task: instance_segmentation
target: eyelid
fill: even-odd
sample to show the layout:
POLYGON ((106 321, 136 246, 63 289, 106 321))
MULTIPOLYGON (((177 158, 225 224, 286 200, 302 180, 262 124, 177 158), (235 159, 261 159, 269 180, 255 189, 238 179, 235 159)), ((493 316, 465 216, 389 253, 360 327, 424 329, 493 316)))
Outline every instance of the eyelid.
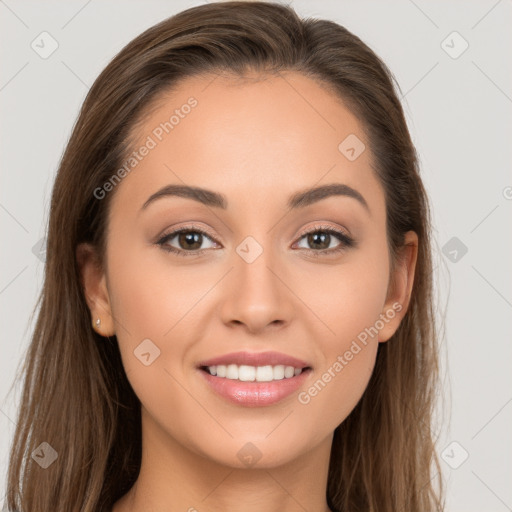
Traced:
POLYGON ((308 249, 303 249, 307 255, 309 255, 315 258, 328 258, 337 256, 352 248, 356 248, 358 246, 358 242, 344 228, 336 227, 321 222, 309 227, 302 231, 294 245, 300 242, 303 238, 312 233, 321 232, 327 233, 338 239, 339 243, 337 247, 322 250, 308 249))
POLYGON ((330 225, 321 223, 317 223, 312 226, 310 226, 301 231, 297 236, 301 238, 306 235, 320 230, 327 230, 335 232, 343 235, 348 238, 352 238, 348 230, 330 225))
POLYGON ((198 225, 190 224, 186 224, 184 225, 170 228, 165 230, 162 234, 157 237, 157 241, 165 238, 170 235, 174 235, 175 236, 181 232, 191 231, 198 232, 202 234, 207 235, 214 243, 219 243, 216 238, 211 231, 207 228, 198 225))
POLYGON ((158 236, 154 244, 168 253, 181 257, 189 257, 200 256, 211 249, 211 248, 188 251, 171 246, 167 242, 173 239, 181 233, 184 232, 197 232, 210 239, 212 243, 219 245, 215 237, 210 233, 209 229, 201 227, 192 224, 182 225, 183 226, 173 227, 165 230, 162 234, 158 236))

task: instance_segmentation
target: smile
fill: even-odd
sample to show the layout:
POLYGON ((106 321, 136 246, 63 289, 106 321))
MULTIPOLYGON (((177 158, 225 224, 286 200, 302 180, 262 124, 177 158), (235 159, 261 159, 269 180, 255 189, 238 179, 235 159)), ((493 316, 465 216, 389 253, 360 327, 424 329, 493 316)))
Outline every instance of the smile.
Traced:
POLYGON ((217 365, 202 367, 212 375, 220 378, 224 378, 246 382, 266 382, 284 379, 288 379, 301 374, 303 369, 298 367, 279 365, 252 366, 244 365, 228 364, 230 365, 217 365))
POLYGON ((204 367, 199 369, 199 373, 206 383, 209 389, 222 398, 233 404, 246 407, 257 407, 268 406, 278 403, 295 392, 299 391, 312 371, 310 367, 304 368, 284 367, 278 366, 248 367, 233 365, 220 365, 215 367, 204 367), (241 369, 242 376, 255 373, 254 380, 248 381, 240 380, 239 369, 241 369), (219 371, 219 366, 221 373, 225 371, 227 376, 212 375, 212 371, 219 371), (259 371, 266 380, 260 381, 256 379, 259 371), (293 368, 293 376, 288 377, 284 376, 284 372, 290 373, 293 368), (272 371, 272 378, 269 377, 272 371), (279 378, 282 373, 283 377, 279 378), (278 378, 274 378, 275 374, 278 378))

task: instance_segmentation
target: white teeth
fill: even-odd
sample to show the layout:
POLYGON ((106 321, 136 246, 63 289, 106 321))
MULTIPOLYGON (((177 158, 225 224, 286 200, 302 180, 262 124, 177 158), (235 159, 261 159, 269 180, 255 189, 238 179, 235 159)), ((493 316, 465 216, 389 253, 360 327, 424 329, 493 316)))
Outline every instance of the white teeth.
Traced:
POLYGON ((238 367, 238 380, 243 381, 254 381, 256 377, 256 368, 252 366, 242 365, 238 367))
POLYGON ((279 380, 284 379, 284 371, 285 369, 283 365, 275 365, 277 366, 273 367, 273 379, 275 380, 279 380))
POLYGON ((290 378, 298 375, 302 372, 302 368, 295 368, 292 366, 277 365, 273 366, 269 365, 254 367, 256 366, 230 364, 228 365, 216 365, 207 367, 210 374, 216 376, 236 380, 250 382, 254 381, 261 382, 266 382, 274 380, 280 380, 290 378))
POLYGON ((286 366, 284 369, 284 377, 286 378, 290 378, 294 376, 294 367, 290 366, 286 366))
POLYGON ((272 366, 268 365, 265 366, 257 367, 256 368, 256 381, 261 382, 265 382, 273 380, 273 370, 272 366))
POLYGON ((237 365, 233 364, 231 364, 227 366, 226 374, 226 378, 231 379, 238 379, 238 369, 237 365))

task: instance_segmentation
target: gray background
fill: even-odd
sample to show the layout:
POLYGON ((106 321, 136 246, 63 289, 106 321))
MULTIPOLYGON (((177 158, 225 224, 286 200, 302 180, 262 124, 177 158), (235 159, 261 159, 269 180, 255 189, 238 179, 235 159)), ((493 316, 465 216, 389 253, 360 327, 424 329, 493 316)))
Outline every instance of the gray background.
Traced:
MULTIPOLYGON (((511 217, 512 203, 511 148, 512 80, 510 50, 512 46, 512 1, 506 0, 452 2, 417 0, 386 1, 306 1, 291 2, 300 15, 331 19, 347 27, 372 47, 391 68, 401 87, 410 130, 421 158, 423 178, 431 198, 434 216, 435 260, 438 273, 439 319, 445 329, 441 356, 446 400, 439 407, 439 452, 442 456, 443 476, 448 485, 447 510, 455 512, 500 512, 512 509, 512 410, 511 361, 512 293, 510 263, 512 257, 511 217)), ((37 2, 0 0, 1 74, 0 78, 1 154, 0 224, 2 236, 2 258, 0 268, 1 339, 0 376, 0 468, 4 495, 8 448, 13 433, 20 388, 7 395, 22 355, 27 346, 33 326, 30 316, 42 282, 43 263, 38 244, 44 235, 52 184, 58 163, 85 94, 97 75, 125 44, 149 26, 200 1, 85 1, 37 2), (39 35, 46 30, 59 46, 48 58, 42 58, 31 46, 33 41, 49 50, 51 39, 39 35)))

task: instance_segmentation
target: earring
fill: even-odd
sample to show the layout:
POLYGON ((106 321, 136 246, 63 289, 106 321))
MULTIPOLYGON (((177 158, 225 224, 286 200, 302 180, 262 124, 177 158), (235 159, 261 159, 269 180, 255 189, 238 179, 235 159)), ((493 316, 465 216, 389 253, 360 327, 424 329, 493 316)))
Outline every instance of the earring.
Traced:
POLYGON ((98 326, 98 329, 101 323, 100 317, 99 319, 98 317, 95 323, 97 328, 98 326))

